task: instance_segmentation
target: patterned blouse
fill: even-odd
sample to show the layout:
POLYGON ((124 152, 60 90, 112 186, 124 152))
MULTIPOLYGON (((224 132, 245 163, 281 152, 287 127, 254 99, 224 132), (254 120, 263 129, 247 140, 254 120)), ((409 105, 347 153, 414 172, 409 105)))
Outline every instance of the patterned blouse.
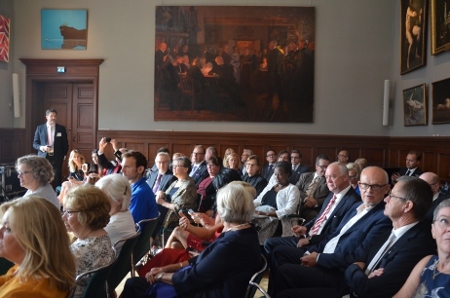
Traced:
MULTIPOLYGON (((113 260, 115 254, 111 244, 110 238, 108 234, 98 237, 82 239, 78 239, 73 243, 71 244, 70 248, 77 260, 76 273, 77 276, 82 273, 107 265, 113 260)), ((75 292, 74 297, 81 297, 88 282, 90 276, 87 276, 78 282, 75 292)))

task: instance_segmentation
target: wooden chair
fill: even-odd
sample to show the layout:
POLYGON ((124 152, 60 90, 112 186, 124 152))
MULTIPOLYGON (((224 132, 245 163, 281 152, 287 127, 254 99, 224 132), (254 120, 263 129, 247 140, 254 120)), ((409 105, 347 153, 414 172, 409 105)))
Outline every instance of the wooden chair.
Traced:
POLYGON ((258 290, 263 294, 265 298, 270 298, 270 297, 266 291, 259 284, 261 281, 267 268, 267 262, 266 258, 262 255, 261 256, 263 265, 262 266, 251 278, 248 285, 246 293, 245 298, 252 298, 255 296, 256 290, 258 290))
POLYGON ((181 98, 181 102, 178 110, 181 110, 182 106, 186 99, 189 99, 191 102, 191 111, 195 111, 194 110, 196 99, 196 95, 194 83, 193 79, 185 76, 179 76, 180 81, 181 93, 182 93, 181 98))

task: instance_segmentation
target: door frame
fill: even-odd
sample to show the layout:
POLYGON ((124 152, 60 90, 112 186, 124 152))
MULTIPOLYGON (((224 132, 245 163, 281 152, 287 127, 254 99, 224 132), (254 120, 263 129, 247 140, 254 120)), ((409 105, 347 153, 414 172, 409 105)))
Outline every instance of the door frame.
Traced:
MULTIPOLYGON (((25 147, 35 152, 32 145, 36 123, 45 123, 45 114, 41 115, 39 120, 34 111, 39 108, 38 92, 36 89, 39 83, 50 82, 65 82, 76 83, 91 82, 93 85, 94 93, 93 114, 95 115, 94 128, 94 139, 97 140, 98 124, 98 94, 99 66, 105 60, 101 59, 32 59, 22 58, 20 59, 26 66, 26 77, 25 122, 25 147), (57 72, 57 67, 64 67, 65 72, 57 72)), ((28 149, 24 150, 28 153, 28 149)))

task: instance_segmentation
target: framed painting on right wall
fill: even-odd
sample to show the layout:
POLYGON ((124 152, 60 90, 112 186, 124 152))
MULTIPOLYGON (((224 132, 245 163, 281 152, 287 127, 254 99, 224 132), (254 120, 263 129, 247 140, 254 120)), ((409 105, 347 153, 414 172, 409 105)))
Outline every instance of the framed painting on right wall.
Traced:
POLYGON ((427 111, 426 84, 422 84, 417 86, 403 90, 404 119, 404 126, 412 126, 427 125, 427 111))
POLYGON ((432 83, 432 96, 433 100, 432 105, 433 113, 432 120, 432 124, 437 124, 450 123, 450 78, 432 83))
POLYGON ((433 55, 437 54, 450 49, 450 0, 431 0, 431 50, 433 55))

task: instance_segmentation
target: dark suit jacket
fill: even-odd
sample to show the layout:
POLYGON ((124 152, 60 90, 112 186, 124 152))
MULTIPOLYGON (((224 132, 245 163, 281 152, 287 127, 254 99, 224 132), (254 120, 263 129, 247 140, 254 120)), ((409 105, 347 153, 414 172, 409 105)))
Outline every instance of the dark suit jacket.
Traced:
MULTIPOLYGON (((384 272, 381 276, 369 279, 363 270, 358 266, 353 264, 348 267, 345 272, 346 280, 350 287, 350 291, 360 297, 368 298, 369 297, 391 297, 401 288, 416 264, 425 256, 436 253, 436 246, 435 241, 431 238, 430 225, 423 223, 419 223, 410 229, 400 238, 393 245, 382 258, 380 264, 377 268, 384 268, 384 272)), ((368 250, 367 257, 356 261, 364 261, 367 267, 388 238, 392 230, 386 230, 368 250)))
POLYGON ((327 268, 336 268, 345 269, 351 264, 358 260, 362 259, 366 254, 371 245, 379 238, 381 234, 388 230, 392 230, 392 224, 390 219, 383 214, 385 203, 382 201, 370 210, 349 229, 341 236, 334 252, 335 253, 321 253, 322 252, 327 242, 334 237, 337 236, 343 227, 356 213, 356 207, 352 212, 348 212, 336 229, 334 233, 328 235, 318 244, 306 247, 310 251, 321 252, 317 264, 322 267, 327 268))
POLYGON ((201 181, 207 177, 209 175, 207 171, 207 165, 205 161, 203 161, 197 169, 195 173, 192 177, 197 187, 197 189, 201 181))
POLYGON ((269 165, 267 164, 263 166, 262 176, 268 181, 269 181, 273 174, 274 170, 274 168, 275 164, 272 164, 272 169, 269 170, 269 165))
MULTIPOLYGON (((318 243, 326 237, 326 235, 333 233, 347 213, 352 212, 361 202, 361 198, 355 191, 351 186, 346 194, 342 197, 338 204, 328 218, 323 229, 322 230, 320 235, 315 235, 311 237, 310 242, 310 246, 318 243)), ((313 226, 316 221, 322 214, 325 210, 334 195, 331 191, 323 204, 319 214, 312 220, 305 224, 305 226, 309 231, 313 226)))
POLYGON ((301 174, 308 172, 310 172, 309 168, 305 166, 301 165, 300 165, 296 168, 298 169, 293 170, 291 175, 289 179, 289 181, 292 185, 293 183, 295 186, 299 179, 301 174))
MULTIPOLYGON (((414 172, 412 176, 415 177, 419 177, 423 172, 419 169, 421 168, 417 168, 414 172)), ((400 176, 404 176, 406 173, 408 169, 406 167, 399 169, 399 174, 400 176)))
MULTIPOLYGON (((159 190, 161 190, 165 192, 168 188, 177 178, 174 176, 172 171, 168 169, 161 179, 160 185, 158 189, 159 190)), ((148 173, 146 182, 150 187, 152 189, 157 179, 159 172, 157 168, 154 172, 152 168, 148 173)))
MULTIPOLYGON (((54 147, 54 158, 58 163, 62 164, 63 160, 67 153, 68 149, 68 144, 67 133, 65 127, 57 124, 55 124, 54 147)), ((40 150, 40 146, 44 146, 48 144, 48 139, 47 128, 46 124, 38 126, 35 132, 33 143, 33 148, 37 150, 37 156, 47 157, 47 152, 43 152, 40 150)))

